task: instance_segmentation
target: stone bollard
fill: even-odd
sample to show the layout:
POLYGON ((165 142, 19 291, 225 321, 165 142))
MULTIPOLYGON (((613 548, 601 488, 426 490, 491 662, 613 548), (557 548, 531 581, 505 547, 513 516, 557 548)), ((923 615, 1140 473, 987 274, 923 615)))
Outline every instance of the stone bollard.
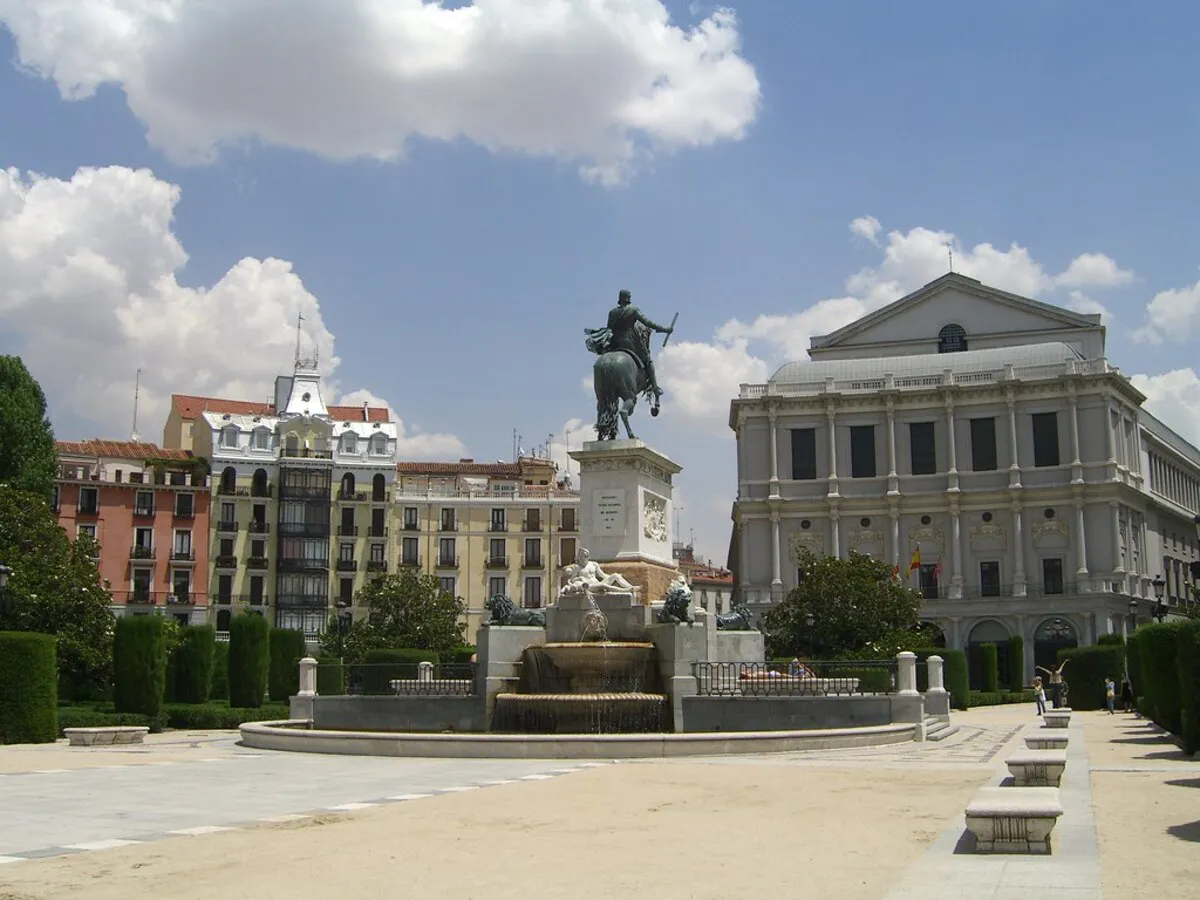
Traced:
POLYGON ((916 662, 916 655, 910 651, 904 651, 897 655, 898 668, 897 677, 897 690, 900 695, 917 695, 916 662))
POLYGON ((433 662, 423 661, 418 663, 418 683, 432 683, 434 679, 434 666, 433 662))
POLYGON ((948 722, 950 717, 950 698, 944 684, 944 661, 940 656, 934 655, 927 659, 928 688, 925 694, 925 711, 927 715, 932 715, 943 721, 948 722))
POLYGON ((297 695, 290 699, 289 718, 295 720, 307 720, 312 723, 314 716, 314 700, 317 695, 316 688, 316 678, 317 660, 311 657, 305 657, 299 661, 299 689, 297 695))
POLYGON ((927 693, 945 693, 944 676, 944 661, 940 656, 934 655, 927 658, 928 689, 927 693))

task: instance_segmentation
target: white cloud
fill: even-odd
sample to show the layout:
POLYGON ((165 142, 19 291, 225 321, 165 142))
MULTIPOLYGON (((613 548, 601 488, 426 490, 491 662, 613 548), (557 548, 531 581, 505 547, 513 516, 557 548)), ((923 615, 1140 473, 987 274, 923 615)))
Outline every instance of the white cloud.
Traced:
POLYGON ((420 0, 260 0, 254 3, 214 3, 201 0, 0 0, 0 20, 15 36, 19 63, 31 72, 54 81, 64 99, 85 99, 103 84, 119 84, 133 113, 145 124, 149 141, 180 162, 210 161, 220 147, 258 140, 337 158, 401 158, 411 137, 448 141, 464 138, 494 151, 511 151, 579 162, 583 175, 609 184, 625 179, 635 161, 653 152, 741 139, 757 114, 761 91, 754 68, 741 56, 738 23, 733 12, 720 8, 692 27, 676 26, 660 0, 565 2, 561 0, 481 0, 455 8, 420 0))
POLYGON ((1115 316, 1109 308, 1079 290, 1073 290, 1069 292, 1067 306, 1075 312, 1086 314, 1100 314, 1104 325, 1110 325, 1115 316))
POLYGON ((664 415, 672 415, 677 411, 706 430, 724 436, 730 436, 727 421, 730 398, 736 396, 740 383, 760 383, 768 377, 767 363, 749 353, 746 339, 739 337, 727 342, 719 340, 711 344, 695 342, 678 342, 662 350, 657 365, 660 383, 666 393, 664 415))
POLYGON ((1194 445, 1200 445, 1200 378, 1193 368, 1182 368, 1158 375, 1135 374, 1130 378, 1135 387, 1147 396, 1145 408, 1194 445))
POLYGON ((852 220, 849 227, 852 233, 878 246, 878 235, 881 229, 881 225, 878 219, 873 216, 857 217, 852 220))
MULTIPOLYGON (((188 257, 171 229, 179 188, 156 178, 150 171, 116 167, 81 169, 68 181, 0 169, 0 322, 19 337, 21 354, 42 385, 53 407, 94 423, 105 437, 121 437, 131 422, 136 369, 142 368, 139 416, 143 433, 150 437, 165 418, 171 392, 267 400, 276 374, 288 371, 295 354, 296 314, 303 313, 306 349, 315 349, 327 378, 338 370, 333 336, 324 325, 319 304, 285 260, 242 258, 211 287, 182 287, 175 276, 188 257)), ((414 452, 457 453, 461 444, 451 435, 414 435, 407 438, 414 452)))
POLYGON ((1064 272, 1057 276, 1055 280, 1056 284, 1067 287, 1114 287, 1131 283, 1135 277, 1132 271, 1120 269, 1116 262, 1103 253, 1085 253, 1075 258, 1064 272))
POLYGON ((1147 306, 1147 323, 1132 334, 1135 341, 1155 345, 1161 344, 1165 340, 1180 342, 1190 339, 1194 328, 1200 329, 1200 281, 1186 288, 1165 290, 1155 295, 1147 306))
POLYGON ((456 435, 445 433, 427 433, 414 428, 410 431, 391 403, 367 390, 360 388, 340 396, 336 405, 359 406, 366 404, 372 407, 387 407, 398 430, 397 452, 400 458, 405 460, 420 459, 456 460, 469 456, 467 448, 456 435))

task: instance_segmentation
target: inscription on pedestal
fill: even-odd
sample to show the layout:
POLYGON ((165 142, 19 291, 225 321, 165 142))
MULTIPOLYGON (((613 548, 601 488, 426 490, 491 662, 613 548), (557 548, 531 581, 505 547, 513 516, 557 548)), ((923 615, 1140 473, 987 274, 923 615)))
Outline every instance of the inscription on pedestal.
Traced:
POLYGON ((592 494, 593 505, 592 516, 592 533, 597 536, 610 535, 623 535, 625 531, 626 516, 624 491, 598 490, 592 494))

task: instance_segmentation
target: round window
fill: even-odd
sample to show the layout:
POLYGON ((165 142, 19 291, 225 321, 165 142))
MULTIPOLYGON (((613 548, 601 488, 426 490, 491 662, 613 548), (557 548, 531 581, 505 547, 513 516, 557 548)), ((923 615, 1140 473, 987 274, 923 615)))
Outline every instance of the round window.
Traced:
POLYGON ((994 515, 990 512, 984 512, 981 517, 983 522, 987 523, 992 521, 994 515))
POLYGON ((800 521, 801 528, 806 530, 811 527, 811 521, 807 519, 800 521))
POLYGON ((929 525, 931 522, 931 516, 925 515, 921 517, 920 521, 922 525, 929 525))

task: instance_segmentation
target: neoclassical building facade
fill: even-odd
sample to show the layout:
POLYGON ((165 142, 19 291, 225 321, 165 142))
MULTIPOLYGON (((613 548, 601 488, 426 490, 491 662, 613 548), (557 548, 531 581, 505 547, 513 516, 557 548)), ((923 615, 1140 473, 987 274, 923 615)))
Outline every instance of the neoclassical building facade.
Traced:
POLYGON ((1160 589, 1167 614, 1192 601, 1199 562, 1196 517, 1200 509, 1200 451, 1140 408, 1146 398, 1104 356, 1105 331, 1097 315, 1083 315, 992 288, 953 272, 830 335, 811 339, 810 361, 787 363, 766 384, 744 384, 731 405, 730 424, 737 434, 738 495, 734 508, 733 564, 738 598, 758 607, 778 602, 797 584, 799 554, 868 554, 892 564, 924 597, 923 618, 940 627, 948 646, 960 648, 1024 637, 1026 679, 1064 646, 1089 644, 1153 614, 1160 589))

